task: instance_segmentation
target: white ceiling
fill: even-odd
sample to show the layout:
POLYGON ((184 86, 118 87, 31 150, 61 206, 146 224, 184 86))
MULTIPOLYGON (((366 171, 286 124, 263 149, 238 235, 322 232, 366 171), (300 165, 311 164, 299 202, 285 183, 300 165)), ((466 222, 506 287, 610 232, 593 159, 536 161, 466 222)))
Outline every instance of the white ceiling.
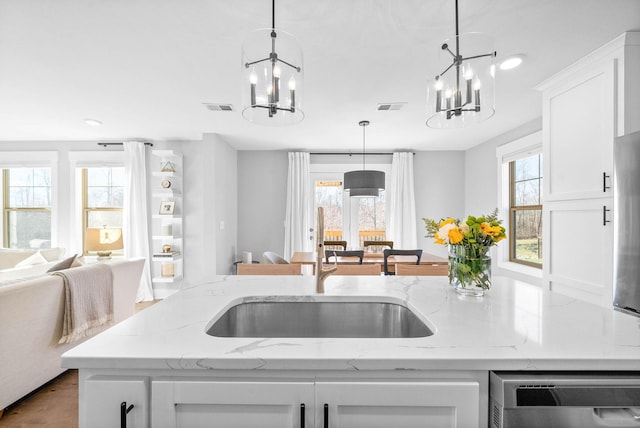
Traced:
POLYGON ((259 0, 0 0, 0 146, 3 141, 87 141, 141 138, 152 140, 200 140, 203 133, 217 133, 238 149, 290 149, 360 151, 363 143, 359 120, 371 120, 366 136, 367 150, 411 149, 415 150, 466 149, 541 116, 541 96, 533 87, 574 61, 626 31, 640 31, 640 0, 460 0, 460 32, 478 31, 493 35, 499 59, 518 52, 527 55, 526 61, 519 69, 498 73, 496 83, 496 115, 484 123, 465 130, 435 130, 425 127, 426 80, 439 71, 434 68, 441 41, 454 31, 454 0, 276 0, 276 27, 294 34, 304 49, 306 119, 296 126, 271 128, 248 123, 240 116, 240 52, 242 39, 253 30, 270 26, 271 1, 259 0), (232 103, 236 111, 228 113, 208 111, 202 103, 232 103), (379 102, 408 102, 402 110, 389 112, 375 111, 379 102), (105 124, 99 128, 85 125, 83 118, 96 118, 105 124))

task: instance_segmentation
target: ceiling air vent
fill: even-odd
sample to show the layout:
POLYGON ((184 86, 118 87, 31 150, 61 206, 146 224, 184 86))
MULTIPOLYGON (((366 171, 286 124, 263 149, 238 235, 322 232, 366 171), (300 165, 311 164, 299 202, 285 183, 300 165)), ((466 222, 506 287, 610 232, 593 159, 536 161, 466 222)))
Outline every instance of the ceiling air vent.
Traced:
POLYGON ((401 109, 408 103, 404 102, 397 102, 395 103, 379 103, 377 106, 377 110, 380 111, 396 111, 401 109))
POLYGON ((208 103, 204 103, 205 106, 208 110, 213 111, 233 111, 233 105, 231 104, 220 104, 208 103))

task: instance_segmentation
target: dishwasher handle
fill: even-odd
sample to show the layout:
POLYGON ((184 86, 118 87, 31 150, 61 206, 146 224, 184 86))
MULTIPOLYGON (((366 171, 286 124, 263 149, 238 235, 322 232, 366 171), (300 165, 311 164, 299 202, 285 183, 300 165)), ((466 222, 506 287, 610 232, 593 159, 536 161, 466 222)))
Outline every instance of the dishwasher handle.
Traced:
POLYGON ((549 385, 544 387, 515 387, 514 394, 509 401, 505 395, 505 408, 540 407, 569 407, 618 408, 637 408, 640 404, 640 385, 618 386, 553 386, 549 385))
POLYGON ((616 408, 609 408, 607 407, 603 408, 599 407, 593 409, 595 417, 599 418, 602 422, 611 421, 615 421, 619 422, 627 420, 630 421, 640 422, 640 407, 616 408))

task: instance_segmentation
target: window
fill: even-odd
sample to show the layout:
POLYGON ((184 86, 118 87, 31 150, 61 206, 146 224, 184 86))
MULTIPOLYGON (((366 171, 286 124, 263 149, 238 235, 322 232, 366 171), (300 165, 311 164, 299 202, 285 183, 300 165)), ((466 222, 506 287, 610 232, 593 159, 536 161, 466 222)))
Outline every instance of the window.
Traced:
POLYGON ((383 189, 377 198, 351 198, 343 191, 343 184, 341 180, 316 180, 314 183, 315 207, 324 207, 325 240, 346 240, 350 248, 363 248, 364 240, 386 240, 385 203, 385 193, 383 189))
POLYGON ((123 218, 122 211, 124 200, 124 186, 125 178, 124 167, 91 167, 82 169, 82 173, 83 237, 83 252, 86 256, 89 253, 85 247, 85 239, 88 228, 122 228, 123 218))
POLYGON ((542 154, 536 154, 509 162, 510 201, 509 206, 509 248, 509 261, 520 263, 535 267, 542 268, 542 154))
POLYGON ((343 188, 342 181, 316 181, 314 186, 315 190, 315 207, 323 207, 324 213, 325 240, 343 240, 343 188))
POLYGON ((51 167, 39 167, 37 168, 11 168, 3 169, 3 225, 3 246, 10 248, 49 248, 51 244, 51 208, 52 204, 51 185, 51 167))

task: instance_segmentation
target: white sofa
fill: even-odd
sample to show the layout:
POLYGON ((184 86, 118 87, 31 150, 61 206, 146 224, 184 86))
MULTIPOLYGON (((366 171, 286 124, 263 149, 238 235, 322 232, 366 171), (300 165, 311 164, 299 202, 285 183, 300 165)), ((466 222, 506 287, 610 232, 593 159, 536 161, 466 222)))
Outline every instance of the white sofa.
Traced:
MULTIPOLYGON (((63 281, 60 276, 46 274, 35 278, 0 286, 0 386, 0 411, 63 372, 60 359, 63 353, 82 342, 78 341, 70 344, 57 345, 61 336, 64 305, 64 294, 63 281)), ((145 259, 112 261, 108 263, 113 273, 114 323, 120 322, 133 314, 135 309, 135 301, 145 259)))

